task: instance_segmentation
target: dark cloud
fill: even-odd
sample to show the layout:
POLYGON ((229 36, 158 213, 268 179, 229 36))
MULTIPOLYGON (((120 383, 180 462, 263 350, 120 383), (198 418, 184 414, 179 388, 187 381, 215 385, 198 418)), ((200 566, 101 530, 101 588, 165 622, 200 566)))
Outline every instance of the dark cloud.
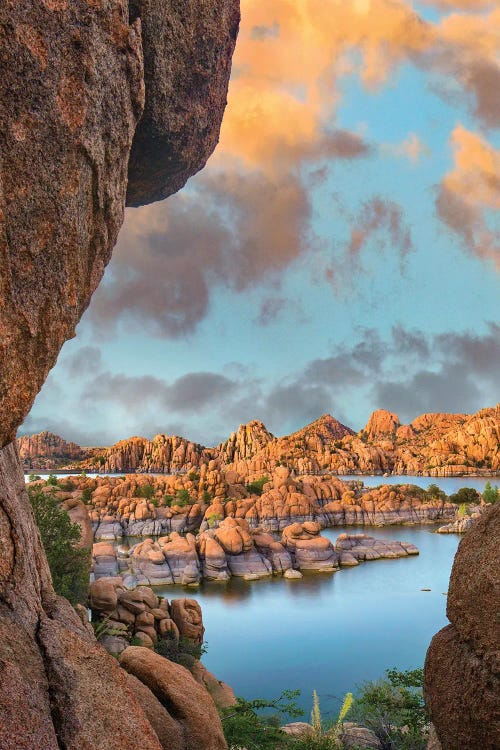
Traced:
POLYGON ((63 366, 69 375, 76 378, 99 372, 102 368, 102 358, 100 348, 92 346, 84 346, 63 360, 63 366))

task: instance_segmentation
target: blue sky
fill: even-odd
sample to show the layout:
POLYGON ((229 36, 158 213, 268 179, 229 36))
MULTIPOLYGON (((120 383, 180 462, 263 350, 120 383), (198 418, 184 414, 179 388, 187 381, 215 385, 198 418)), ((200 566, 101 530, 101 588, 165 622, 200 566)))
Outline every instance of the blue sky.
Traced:
POLYGON ((154 206, 129 210, 113 259, 72 341, 67 343, 20 433, 49 429, 83 444, 108 443, 133 434, 180 433, 205 444, 214 444, 246 420, 261 418, 276 435, 291 431, 327 411, 359 430, 375 407, 393 409, 407 422, 423 411, 472 411, 497 402, 500 355, 499 232, 500 141, 495 93, 485 89, 481 72, 498 73, 499 27, 495 3, 478 2, 476 12, 466 13, 467 0, 420 3, 359 0, 341 4, 332 0, 328 16, 320 17, 318 0, 300 0, 301 20, 294 18, 295 0, 242 0, 242 23, 220 145, 205 170, 190 180, 180 194, 154 206), (341 14, 353 15, 342 37, 341 14))

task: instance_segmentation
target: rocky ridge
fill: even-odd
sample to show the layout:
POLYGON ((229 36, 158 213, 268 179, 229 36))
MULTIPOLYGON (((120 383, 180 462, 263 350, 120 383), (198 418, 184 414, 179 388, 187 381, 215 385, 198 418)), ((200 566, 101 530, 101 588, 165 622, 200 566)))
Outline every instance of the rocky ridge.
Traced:
MULTIPOLYGON (((383 410, 374 412, 363 430, 356 433, 327 414, 295 433, 282 437, 274 437, 258 419, 241 426, 224 442, 213 448, 203 446, 177 436, 156 435, 152 440, 136 437, 120 441, 111 447, 98 449, 81 449, 80 457, 59 459, 54 457, 52 468, 82 468, 103 473, 118 472, 188 472, 216 460, 218 468, 234 471, 251 479, 271 471, 278 465, 285 465, 298 474, 398 474, 440 476, 451 476, 475 474, 494 475, 500 473, 500 404, 472 415, 450 414, 422 414, 406 426, 401 424, 397 415, 383 410)), ((34 435, 32 439, 20 438, 27 468, 49 468, 43 437, 34 435)))

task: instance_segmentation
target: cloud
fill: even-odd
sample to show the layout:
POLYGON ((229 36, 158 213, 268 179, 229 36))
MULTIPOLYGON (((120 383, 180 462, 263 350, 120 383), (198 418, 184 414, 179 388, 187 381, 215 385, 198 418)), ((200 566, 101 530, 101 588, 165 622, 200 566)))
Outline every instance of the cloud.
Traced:
POLYGON ((83 346, 63 360, 63 365, 68 374, 74 378, 89 374, 97 373, 102 367, 102 358, 100 348, 93 346, 83 346))
POLYGON ((388 233, 390 247, 396 250, 402 260, 414 249, 410 230, 405 225, 401 207, 392 201, 376 196, 364 204, 351 231, 351 236, 348 248, 348 254, 356 260, 366 245, 373 237, 382 233, 383 238, 378 240, 384 248, 384 234, 388 233))
POLYGON ((382 144, 381 147, 382 152, 397 158, 404 157, 414 164, 417 164, 423 156, 430 156, 430 150, 417 134, 411 133, 401 143, 395 144, 382 144))
POLYGON ((51 377, 19 434, 31 433, 47 429, 82 444, 108 444, 135 434, 151 437, 156 433, 178 434, 212 446, 242 423, 260 418, 274 434, 289 433, 329 411, 346 424, 359 429, 371 411, 377 408, 386 408, 398 412, 403 421, 410 422, 420 413, 432 411, 472 412, 498 401, 498 363, 500 359, 500 325, 491 322, 483 333, 451 332, 429 335, 422 331, 396 327, 385 338, 372 329, 359 329, 353 339, 336 346, 328 356, 301 363, 287 377, 272 381, 263 378, 257 369, 230 364, 221 372, 191 372, 173 380, 148 375, 134 376, 108 371, 85 375, 76 393, 77 379, 71 383, 71 394, 66 391, 67 383, 51 377))
POLYGON ((438 215, 459 238, 468 250, 481 258, 493 260, 500 270, 500 228, 491 214, 500 210, 500 151, 496 150, 482 138, 459 125, 454 130, 451 136, 451 142, 454 152, 454 167, 444 178, 438 189, 436 204, 438 215))

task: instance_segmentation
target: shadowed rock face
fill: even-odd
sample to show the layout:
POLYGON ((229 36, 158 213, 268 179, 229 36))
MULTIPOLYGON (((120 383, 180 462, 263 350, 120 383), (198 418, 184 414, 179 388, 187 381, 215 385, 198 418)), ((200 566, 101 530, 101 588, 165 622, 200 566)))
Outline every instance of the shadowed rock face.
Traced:
POLYGON ((500 504, 484 512, 462 539, 453 565, 448 598, 447 614, 451 624, 435 634, 428 651, 425 668, 425 696, 442 750, 494 750, 500 746, 500 726, 498 722, 498 697, 500 693, 500 655, 498 637, 498 603, 500 599, 500 589, 498 573, 498 549, 500 545, 500 504))
POLYGON ((161 0, 132 0, 130 4, 131 20, 140 17, 142 28, 146 97, 145 110, 134 137, 130 159, 127 205, 137 206, 167 197, 181 188, 189 177, 202 168, 218 142, 220 125, 226 104, 226 95, 231 66, 231 58, 237 35, 239 20, 239 0, 161 0))
MULTIPOLYGON (((168 153, 160 142, 158 150, 142 135, 147 147, 135 147, 136 163, 155 157, 154 168, 145 181, 138 166, 130 171, 137 202, 146 202, 175 192, 203 164, 217 142, 238 20, 238 0, 206 0, 184 16, 174 9, 178 3, 161 0, 141 3, 145 35, 135 7, 130 21, 128 0, 0 0, 0 717, 0 750, 100 750, 172 748, 170 740, 159 739, 130 688, 126 673, 105 653, 73 608, 54 594, 46 561, 27 498, 17 449, 12 441, 64 343, 74 335, 75 328, 103 274, 123 220, 130 150, 145 98, 143 50, 147 60, 148 119, 144 121, 146 134, 154 122, 153 139, 165 134, 165 122, 174 133, 168 153), (202 108, 210 101, 214 106, 203 120, 202 108)), ((214 708, 212 736, 223 737, 214 708)), ((223 740, 210 746, 223 748, 223 740)))

